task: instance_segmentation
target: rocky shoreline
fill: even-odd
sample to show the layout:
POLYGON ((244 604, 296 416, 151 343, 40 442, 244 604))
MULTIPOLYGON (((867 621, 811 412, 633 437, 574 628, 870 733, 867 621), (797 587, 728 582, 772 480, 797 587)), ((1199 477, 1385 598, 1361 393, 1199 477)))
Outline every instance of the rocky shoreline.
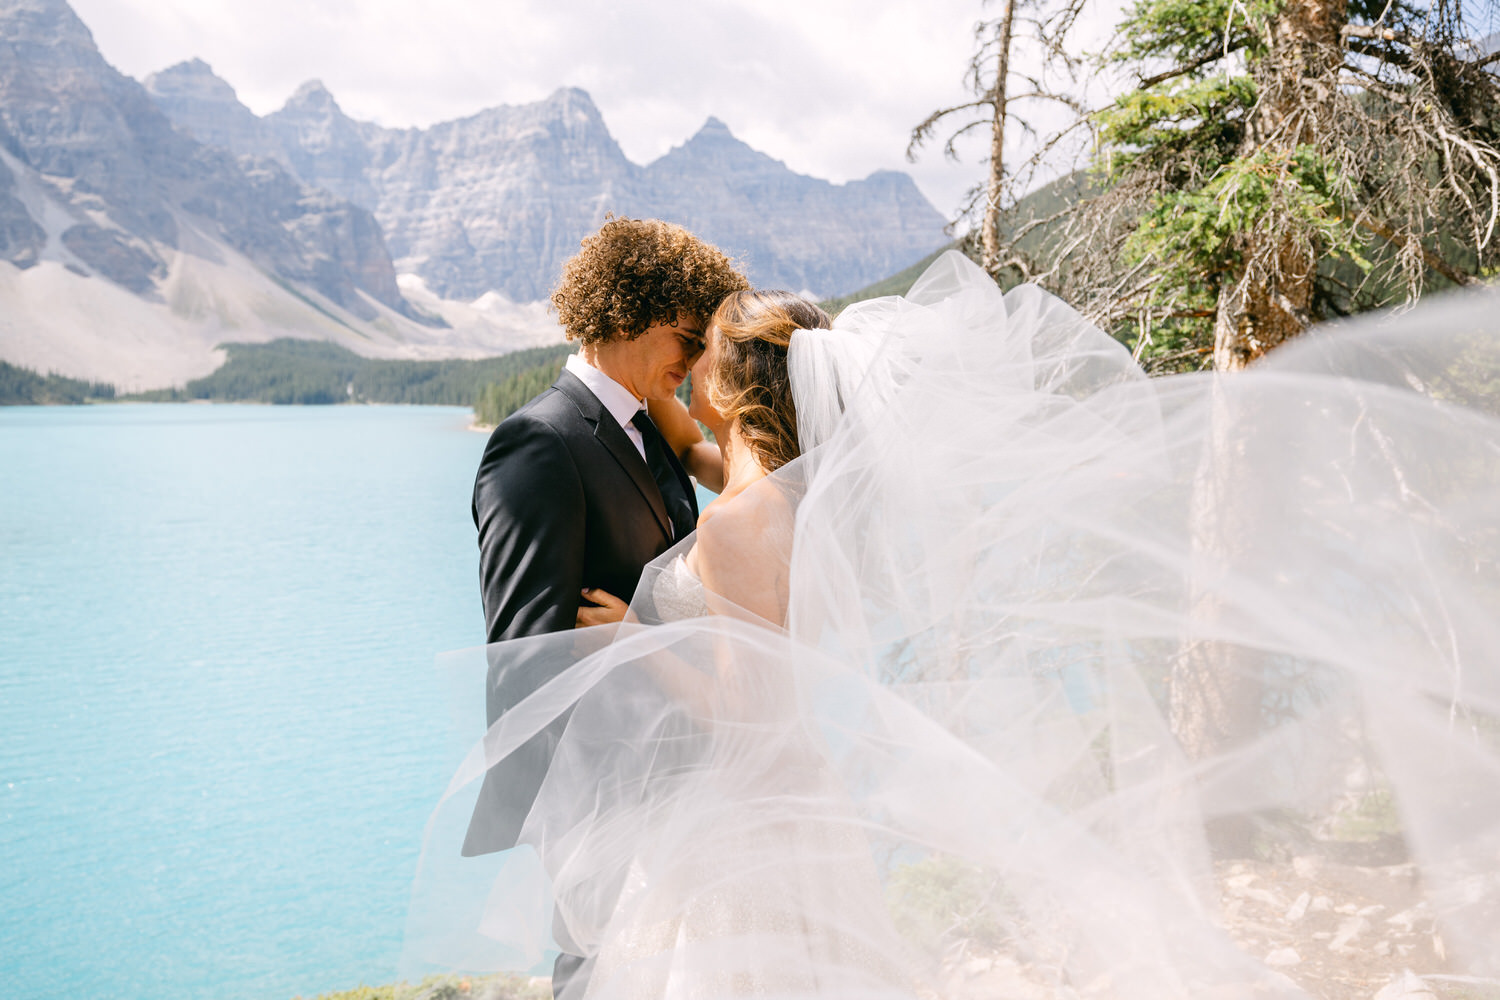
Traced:
MULTIPOLYGON (((1241 860, 1217 862, 1214 871, 1224 929, 1236 944, 1318 1000, 1500 1000, 1500 982, 1463 975, 1453 964, 1439 923, 1427 901, 1416 865, 1405 859, 1399 843, 1343 845, 1366 849, 1347 858, 1308 854, 1281 861, 1241 860)), ((1060 991, 1039 962, 1028 963, 1002 952, 964 948, 941 972, 940 996, 954 1000, 1003 997, 1007 1000, 1057 1000, 1060 996, 1108 998, 1111 984, 1097 983, 1060 991)), ((501 975, 485 977, 439 976, 412 986, 404 983, 325 994, 315 1000, 551 1000, 549 979, 501 975)))
POLYGON ((322 994, 312 998, 296 997, 292 1000, 551 1000, 550 979, 499 974, 487 976, 442 975, 430 977, 416 984, 401 982, 372 987, 365 986, 322 994))
MULTIPOLYGON (((1463 975, 1452 965, 1441 927, 1425 897, 1416 865, 1401 858, 1399 846, 1387 858, 1372 850, 1356 861, 1304 854, 1282 861, 1238 860, 1216 862, 1215 873, 1223 928, 1244 952, 1258 959, 1318 1000, 1500 1000, 1500 982, 1463 975)), ((1007 953, 969 953, 943 970, 942 995, 955 998, 1005 997, 1009 1000, 1057 1000, 1059 987, 1040 962, 1022 962, 1007 953)), ((1112 995, 1109 982, 1084 984, 1062 995, 1106 998, 1112 995)))

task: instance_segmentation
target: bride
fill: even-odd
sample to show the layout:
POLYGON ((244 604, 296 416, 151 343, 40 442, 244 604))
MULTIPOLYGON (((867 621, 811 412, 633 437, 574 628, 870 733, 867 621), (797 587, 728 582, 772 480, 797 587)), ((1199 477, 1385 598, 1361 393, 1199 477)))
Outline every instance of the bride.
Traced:
POLYGON ((906 295, 850 306, 833 325, 789 295, 742 293, 716 314, 695 378, 694 414, 715 431, 723 466, 685 418, 658 420, 706 483, 722 474, 724 491, 691 537, 649 569, 624 622, 492 647, 480 655, 556 657, 558 678, 500 719, 463 762, 429 828, 407 937, 412 954, 448 967, 526 969, 541 962, 555 910, 560 944, 593 957, 588 997, 833 996, 1161 997, 1350 995, 1342 968, 1416 972, 1481 978, 1500 969, 1500 370, 1494 294, 1458 299, 1352 329, 1310 334, 1242 375, 1146 379, 1123 348, 1043 291, 1025 286, 1005 294, 959 254, 946 254, 906 295), (483 771, 566 712, 567 726, 516 852, 463 859, 456 848, 483 771), (1305 872, 1384 871, 1411 896, 1340 913, 1300 898, 1305 872))

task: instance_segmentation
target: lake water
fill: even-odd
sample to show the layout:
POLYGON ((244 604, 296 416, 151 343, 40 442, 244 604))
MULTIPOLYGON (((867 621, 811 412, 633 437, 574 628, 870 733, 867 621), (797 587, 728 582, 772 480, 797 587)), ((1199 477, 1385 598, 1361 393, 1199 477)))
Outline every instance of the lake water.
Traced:
POLYGON ((407 897, 423 829, 453 761, 449 696, 433 667, 434 654, 484 641, 469 493, 485 436, 466 430, 469 412, 452 407, 110 406, 0 409, 0 939, 0 978, 5 996, 280 1000, 395 978, 407 897))

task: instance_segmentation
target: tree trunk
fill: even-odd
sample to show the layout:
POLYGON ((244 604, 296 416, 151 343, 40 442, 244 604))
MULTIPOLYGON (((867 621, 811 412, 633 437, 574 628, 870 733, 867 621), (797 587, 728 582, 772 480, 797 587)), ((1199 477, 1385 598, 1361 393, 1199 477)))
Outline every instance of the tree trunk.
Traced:
MULTIPOLYGON (((1347 17, 1347 0, 1286 0, 1270 27, 1270 50, 1251 67, 1259 99, 1249 118, 1241 157, 1267 151, 1288 162, 1299 145, 1317 143, 1321 133, 1319 114, 1326 112, 1342 59, 1340 31, 1347 17)), ((1226 276, 1220 289, 1214 335, 1214 366, 1219 371, 1238 370, 1270 349, 1302 332, 1315 315, 1314 287, 1319 253, 1314 241, 1295 235, 1293 224, 1277 225, 1273 223, 1239 238, 1241 269, 1226 276)))
POLYGON ((1314 248, 1271 232, 1247 233, 1241 239, 1243 258, 1249 262, 1236 281, 1228 280, 1221 286, 1216 314, 1213 361, 1217 371, 1238 371, 1266 352, 1305 330, 1313 316, 1317 255, 1314 248))
POLYGON ((997 27, 997 73, 995 83, 990 94, 993 116, 989 171, 986 190, 986 203, 981 232, 982 265, 989 274, 995 274, 1000 268, 1001 240, 999 227, 1004 174, 1003 146, 1007 111, 1008 66, 1012 35, 1015 0, 1007 0, 997 27))
MULTIPOLYGON (((1228 638, 1240 632, 1244 610, 1237 602, 1242 595, 1235 583, 1257 540, 1249 530, 1245 514, 1267 499, 1257 494, 1237 428, 1254 416, 1237 408, 1229 388, 1221 381, 1211 388, 1211 406, 1199 461, 1191 486, 1189 519, 1193 552, 1189 583, 1190 619, 1169 675, 1169 714, 1171 730, 1188 759, 1207 766, 1250 744, 1261 730, 1263 689, 1259 656, 1228 638)), ((1254 855, 1254 817, 1248 813, 1221 813, 1209 816, 1206 828, 1211 852, 1219 859, 1254 855)))
MULTIPOLYGON (((1194 482, 1191 511, 1195 566, 1203 577, 1192 584, 1194 634, 1186 636, 1170 678, 1170 712, 1172 731, 1190 759, 1205 762, 1224 758, 1253 741, 1260 730, 1264 692, 1258 655, 1228 640, 1238 610, 1227 603, 1238 566, 1252 554, 1255 543, 1240 514, 1261 502, 1247 473, 1236 421, 1249 418, 1231 411, 1230 399, 1222 390, 1216 394, 1202 462, 1194 482)), ((1240 156, 1270 152, 1269 163, 1289 163, 1299 144, 1316 143, 1340 62, 1339 33, 1346 14, 1345 0, 1287 0, 1271 27, 1271 50, 1252 67, 1258 95, 1240 156)), ((1225 277, 1217 301, 1213 366, 1221 372, 1236 371, 1305 329, 1315 312, 1314 290, 1319 251, 1315 240, 1298 234, 1290 217, 1283 224, 1274 210, 1265 226, 1239 237, 1240 270, 1225 277)), ((1210 847, 1220 857, 1249 856, 1255 849, 1255 817, 1240 813, 1215 816, 1208 824, 1210 847)))

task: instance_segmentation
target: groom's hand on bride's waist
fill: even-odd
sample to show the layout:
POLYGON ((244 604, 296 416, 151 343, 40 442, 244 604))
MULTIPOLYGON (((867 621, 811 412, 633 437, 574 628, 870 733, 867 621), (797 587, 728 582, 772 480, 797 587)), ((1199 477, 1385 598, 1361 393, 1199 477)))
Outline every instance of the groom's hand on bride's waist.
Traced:
POLYGON ((628 606, 626 602, 599 588, 584 588, 581 593, 585 603, 580 605, 576 618, 576 627, 581 628, 599 625, 616 623, 624 620, 628 606))

